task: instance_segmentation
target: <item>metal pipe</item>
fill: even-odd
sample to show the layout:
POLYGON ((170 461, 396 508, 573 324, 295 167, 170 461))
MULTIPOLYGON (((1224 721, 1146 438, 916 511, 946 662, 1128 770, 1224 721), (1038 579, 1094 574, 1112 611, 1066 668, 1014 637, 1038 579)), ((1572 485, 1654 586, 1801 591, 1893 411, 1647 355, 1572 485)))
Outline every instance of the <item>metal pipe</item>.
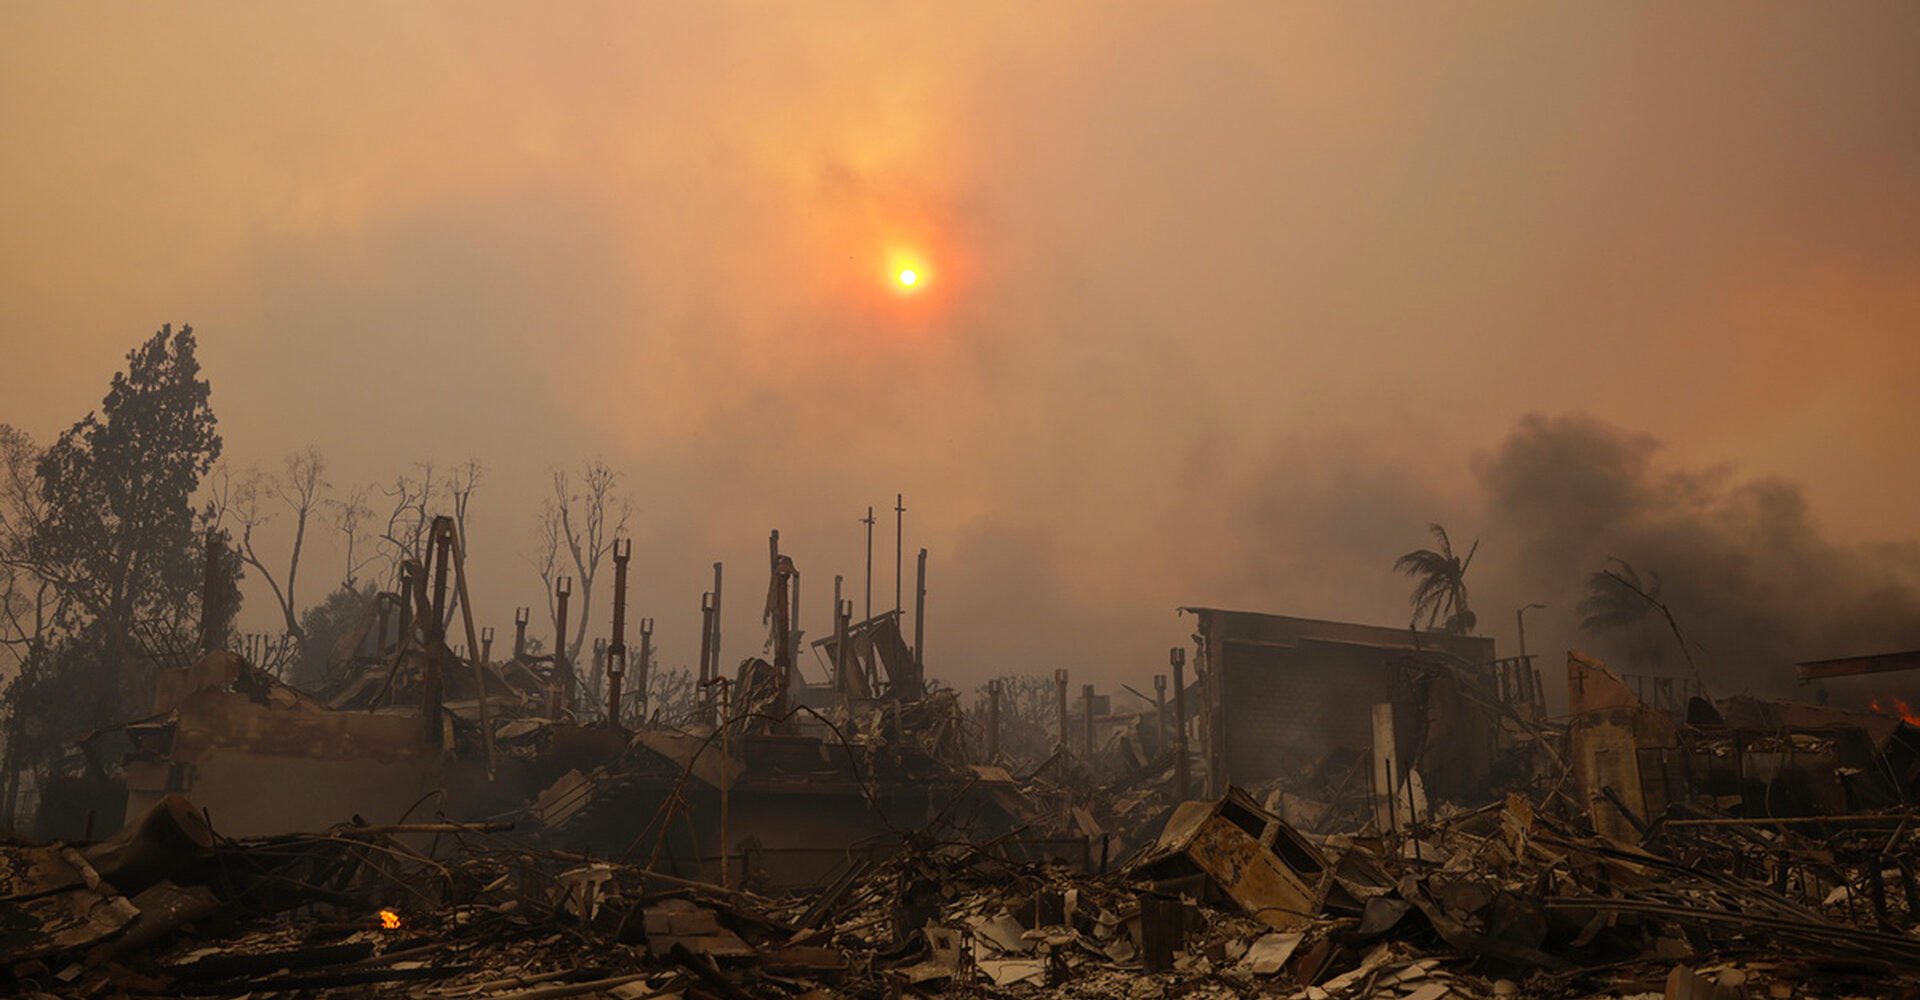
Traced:
POLYGON ((638 725, 644 727, 646 723, 648 704, 648 684, 652 654, 651 642, 654 626, 654 618, 642 618, 639 624, 641 645, 641 652, 639 666, 635 684, 640 709, 638 725))
POLYGON ((615 571, 612 618, 612 637, 608 647, 607 666, 607 699, 606 720, 611 727, 620 728, 620 695, 626 664, 625 619, 628 567, 631 554, 631 540, 616 538, 611 546, 615 571))
POLYGON ((701 634, 699 652, 698 683, 704 687, 710 680, 710 660, 712 652, 713 613, 711 592, 703 592, 700 603, 702 618, 701 634))
POLYGON ((554 686, 554 698, 550 714, 557 719, 564 713, 570 714, 574 707, 574 692, 567 652, 568 606, 572 583, 571 577, 561 576, 555 582, 555 615, 556 641, 553 656, 552 678, 554 686))

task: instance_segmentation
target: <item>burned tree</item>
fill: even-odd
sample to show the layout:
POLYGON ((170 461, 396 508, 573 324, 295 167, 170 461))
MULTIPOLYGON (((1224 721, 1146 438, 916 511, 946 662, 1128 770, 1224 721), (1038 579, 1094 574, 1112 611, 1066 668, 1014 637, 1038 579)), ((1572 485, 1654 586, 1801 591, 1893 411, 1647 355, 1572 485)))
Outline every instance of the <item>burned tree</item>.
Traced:
POLYGON ((329 501, 328 506, 332 508, 331 524, 342 536, 343 562, 342 589, 357 590, 358 576, 363 568, 377 558, 377 554, 368 554, 360 550, 366 540, 364 525, 374 512, 368 503, 371 486, 359 485, 350 488, 343 499, 329 501))
MULTIPOLYGON (((222 449, 191 328, 166 326, 128 354, 127 369, 115 375, 100 409, 77 422, 32 459, 30 477, 22 460, 32 448, 16 436, 11 442, 5 560, 16 585, 14 608, 25 612, 21 600, 32 594, 32 640, 23 647, 32 660, 7 691, 13 717, 20 722, 14 765, 36 767, 43 779, 76 735, 138 713, 148 705, 150 671, 158 664, 183 662, 196 647, 206 572, 202 529, 212 514, 195 515, 194 496, 222 449)), ((217 597, 227 620, 238 610, 238 565, 222 532, 215 541, 230 564, 215 577, 228 592, 217 597)))
POLYGON ((1046 759, 1058 741, 1057 733, 1055 683, 1052 677, 1040 675, 1006 675, 988 682, 976 691, 973 705, 967 714, 968 732, 976 740, 985 758, 991 728, 993 748, 999 755, 1021 765, 1032 766, 1046 759))
POLYGON ((597 573, 631 515, 631 503, 617 490, 620 474, 602 460, 596 458, 584 465, 577 483, 565 470, 555 469, 552 474, 552 495, 545 501, 539 520, 540 553, 535 563, 549 600, 550 621, 557 610, 552 605, 556 579, 570 574, 578 587, 574 613, 577 623, 563 653, 569 662, 577 662, 590 622, 593 591, 597 573))
POLYGON ((231 501, 232 511, 240 527, 240 550, 242 559, 266 580, 283 619, 285 633, 298 644, 304 644, 307 634, 300 621, 296 593, 299 569, 309 524, 331 487, 324 477, 326 460, 312 447, 286 456, 279 471, 267 474, 256 468, 248 471, 236 487, 231 501), (263 503, 285 508, 292 516, 292 539, 283 577, 277 576, 256 548, 255 529, 270 523, 280 511, 263 508, 263 503))

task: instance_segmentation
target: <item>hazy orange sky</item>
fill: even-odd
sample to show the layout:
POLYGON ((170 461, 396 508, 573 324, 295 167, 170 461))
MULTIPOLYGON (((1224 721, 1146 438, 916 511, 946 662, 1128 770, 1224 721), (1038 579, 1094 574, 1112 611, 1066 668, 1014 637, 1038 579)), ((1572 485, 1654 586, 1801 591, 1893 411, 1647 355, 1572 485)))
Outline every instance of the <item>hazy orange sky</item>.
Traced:
MULTIPOLYGON (((1407 586, 1387 569, 1437 519, 1482 546, 1481 624, 1506 644, 1516 604, 1559 595, 1595 566, 1542 569, 1486 502, 1488 457, 1526 413, 1576 413, 1663 441, 1659 462, 1799 483, 1820 536, 1840 548, 1914 538, 1920 464, 1920 7, 1909 3, 1779 4, 486 4, 8 4, 0 7, 0 283, 13 362, 0 369, 1 417, 45 441, 97 404, 126 350, 165 321, 195 325, 230 461, 268 464, 309 443, 328 456, 335 485, 389 478, 421 458, 486 465, 470 528, 481 618, 509 633, 512 605, 536 601, 534 518, 550 465, 604 454, 635 497, 636 615, 655 615, 667 664, 692 662, 699 595, 713 559, 729 564, 728 661, 759 651, 766 529, 779 527, 804 576, 811 631, 824 630, 832 574, 858 589, 863 509, 907 494, 908 548, 932 550, 929 669, 961 682, 1064 664, 1139 685, 1187 630, 1172 608, 1203 603, 1400 624, 1407 586), (903 254, 924 274, 910 296, 889 281, 903 254)), ((878 533, 876 598, 892 594, 890 519, 878 533)), ((324 545, 305 571, 305 602, 338 574, 324 545)), ((1539 624, 1549 638, 1571 622, 1564 599, 1539 624)), ((272 622, 260 590, 245 620, 272 622)))

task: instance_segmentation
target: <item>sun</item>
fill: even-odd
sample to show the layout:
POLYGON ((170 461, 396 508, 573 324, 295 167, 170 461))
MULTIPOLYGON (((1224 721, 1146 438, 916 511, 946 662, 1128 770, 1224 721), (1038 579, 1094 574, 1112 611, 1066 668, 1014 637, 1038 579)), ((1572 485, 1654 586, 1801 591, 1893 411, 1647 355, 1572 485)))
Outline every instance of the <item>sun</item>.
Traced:
POLYGON ((897 278, 898 282, 904 287, 911 287, 918 283, 919 277, 918 273, 915 269, 907 268, 899 271, 897 278))

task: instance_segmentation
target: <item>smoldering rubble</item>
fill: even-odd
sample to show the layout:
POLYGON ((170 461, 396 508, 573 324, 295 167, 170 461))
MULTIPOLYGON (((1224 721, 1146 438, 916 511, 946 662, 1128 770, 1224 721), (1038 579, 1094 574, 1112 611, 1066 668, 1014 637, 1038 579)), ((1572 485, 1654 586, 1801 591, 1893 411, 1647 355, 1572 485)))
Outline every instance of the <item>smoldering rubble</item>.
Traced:
MULTIPOLYGON (((1916 874, 1920 731, 1907 717, 1712 693, 1681 678, 1648 685, 1578 651, 1565 653, 1569 710, 1549 713, 1539 657, 1497 657, 1490 639, 1194 607, 1195 643, 1129 698, 1053 675, 1047 751, 1033 758, 1013 752, 1013 696, 995 685, 978 711, 926 676, 923 635, 908 639, 897 611, 857 621, 844 601, 827 636, 807 645, 797 629, 797 574, 775 539, 769 573, 767 652, 722 672, 710 614, 691 708, 675 718, 645 704, 648 622, 632 657, 619 610, 608 646, 584 670, 555 655, 455 656, 434 568, 463 581, 451 539, 398 600, 376 606, 323 690, 297 691, 224 647, 160 676, 152 714, 88 741, 94 758, 115 754, 131 821, 109 836, 0 844, 0 964, 10 993, 33 997, 801 998, 934 996, 1229 997, 1840 997, 1920 994, 1920 877, 1916 874), (810 651, 824 681, 807 681, 798 663, 810 651)), ((1865 675, 1920 663, 1915 653, 1803 665, 1802 676, 1865 675)))

